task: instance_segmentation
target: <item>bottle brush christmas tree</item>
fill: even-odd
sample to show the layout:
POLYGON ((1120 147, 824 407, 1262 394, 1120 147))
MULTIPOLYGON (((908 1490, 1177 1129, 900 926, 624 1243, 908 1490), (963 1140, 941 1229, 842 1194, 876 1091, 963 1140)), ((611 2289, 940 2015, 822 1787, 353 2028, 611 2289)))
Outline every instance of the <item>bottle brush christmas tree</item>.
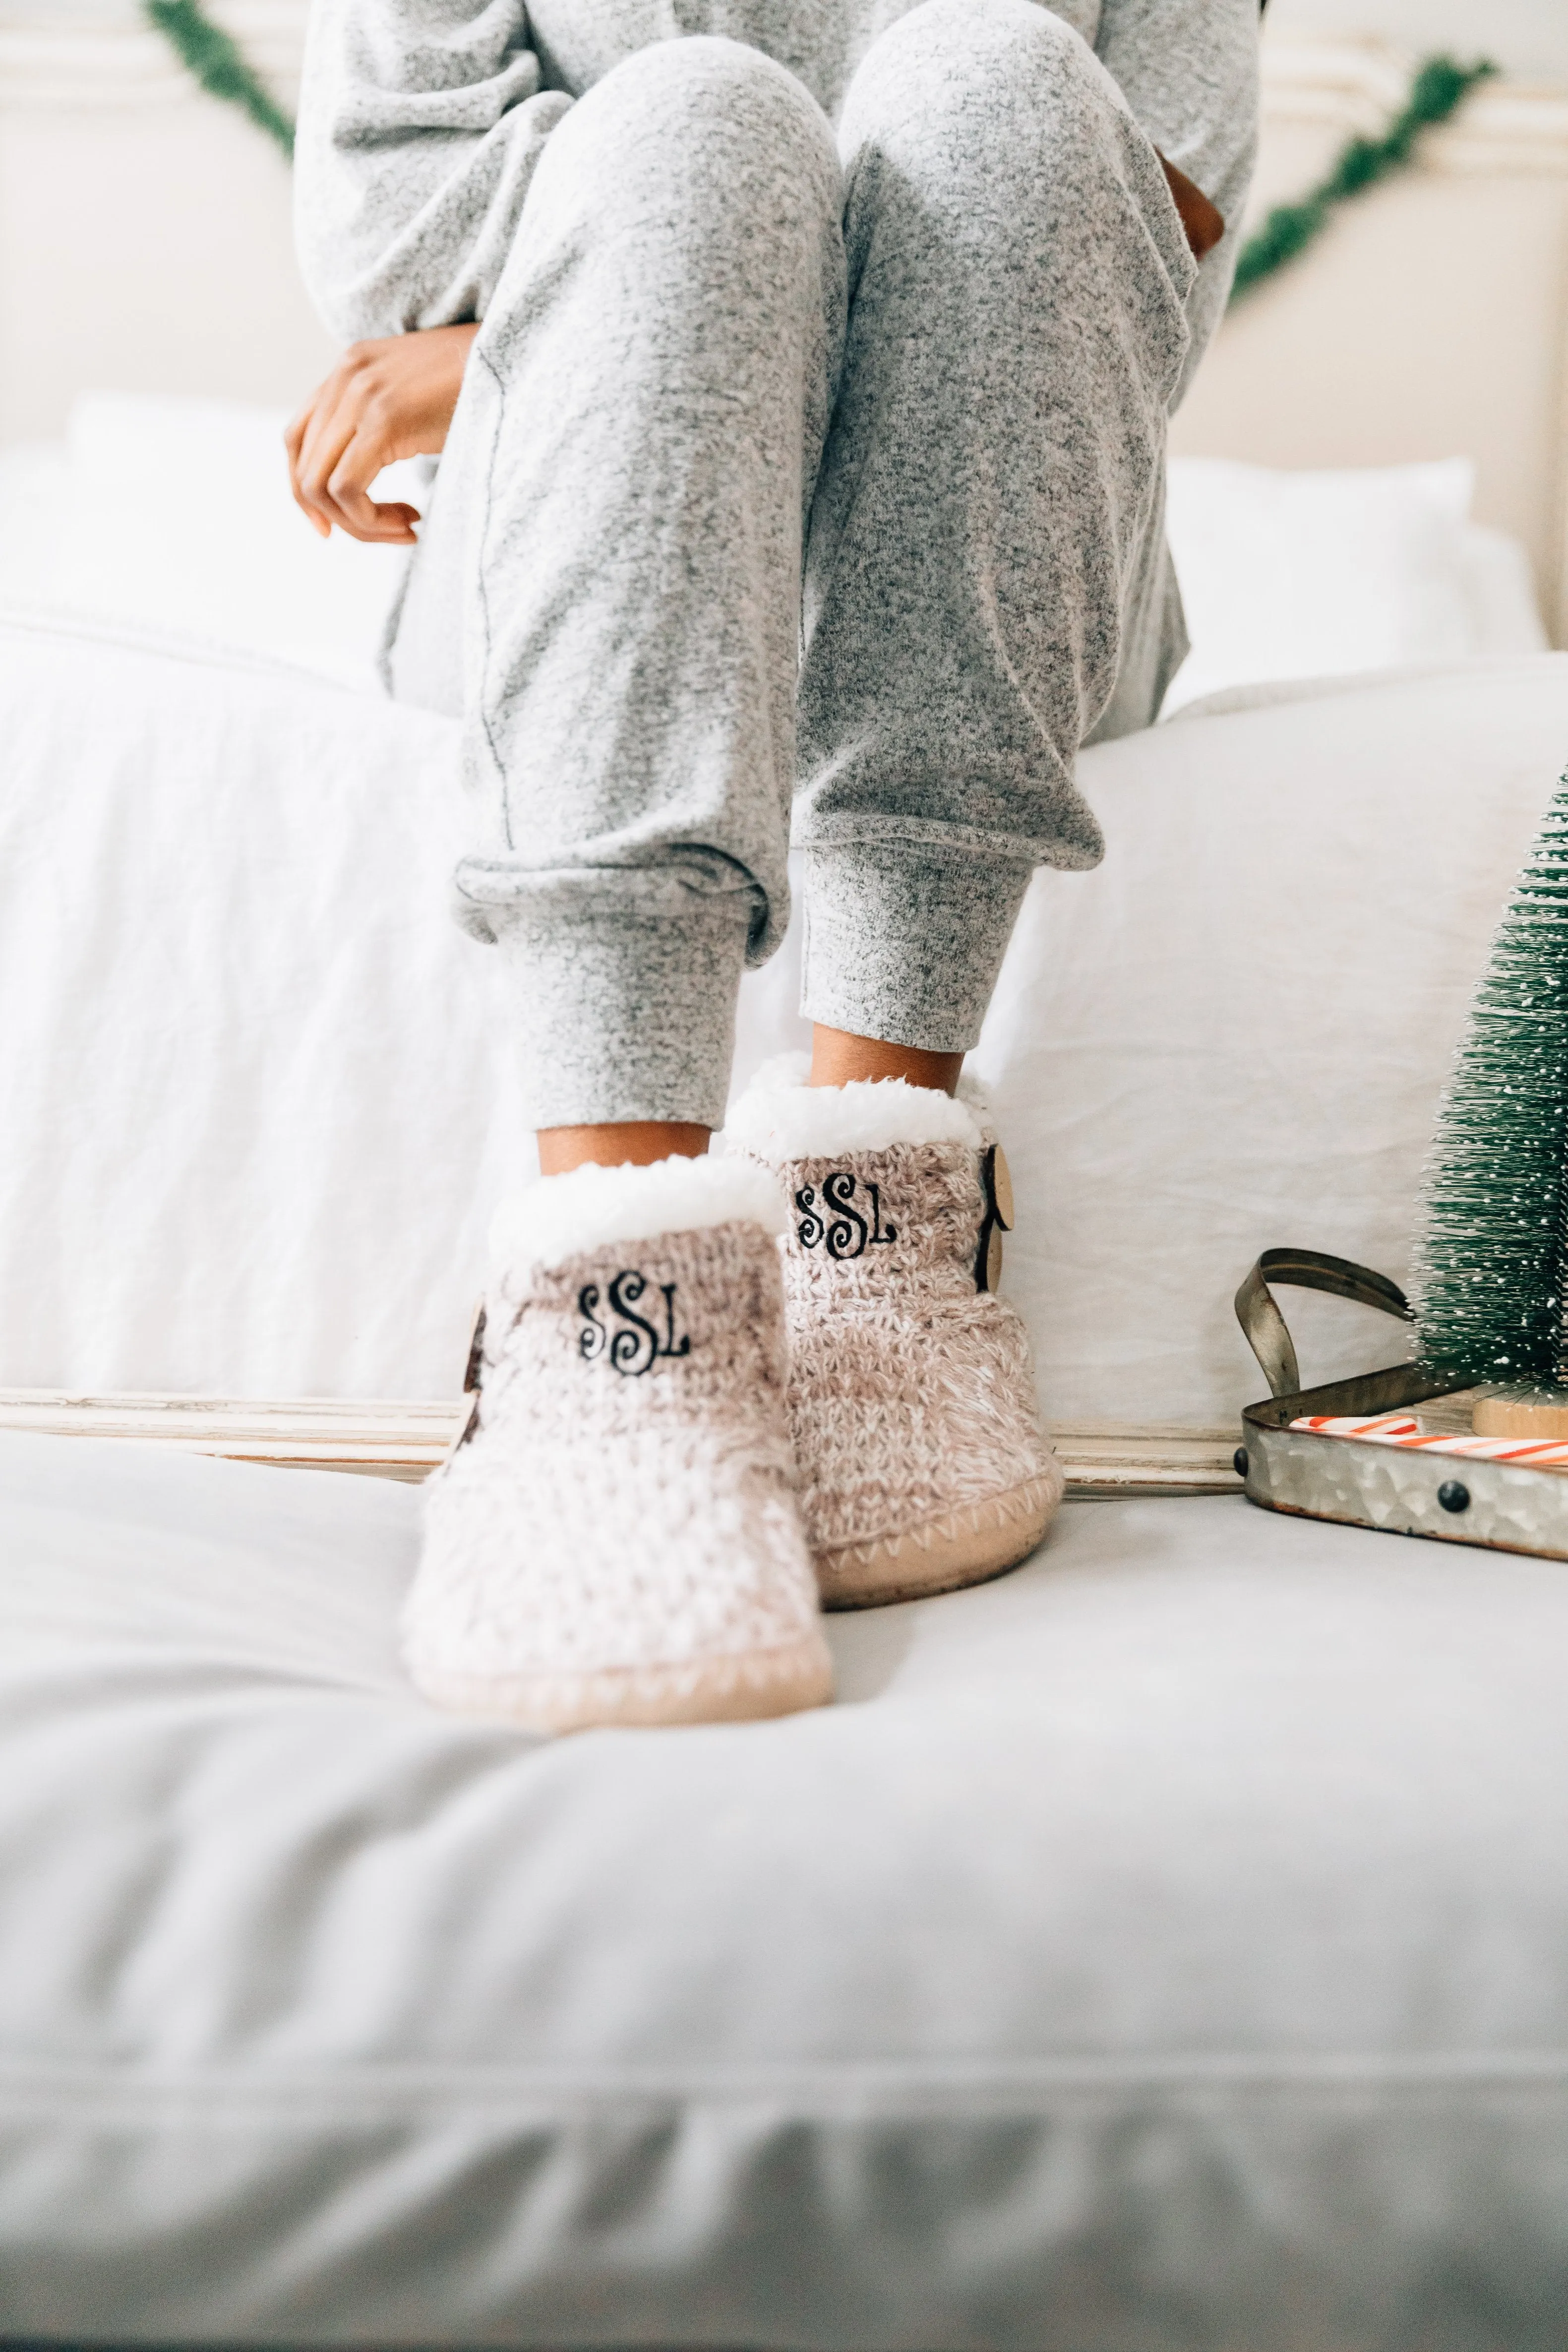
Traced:
POLYGON ((1443 1104, 1426 1180, 1414 1289, 1422 1360, 1474 1382, 1543 1391, 1542 1409, 1568 1412, 1568 782, 1565 777, 1544 822, 1494 941, 1443 1104))

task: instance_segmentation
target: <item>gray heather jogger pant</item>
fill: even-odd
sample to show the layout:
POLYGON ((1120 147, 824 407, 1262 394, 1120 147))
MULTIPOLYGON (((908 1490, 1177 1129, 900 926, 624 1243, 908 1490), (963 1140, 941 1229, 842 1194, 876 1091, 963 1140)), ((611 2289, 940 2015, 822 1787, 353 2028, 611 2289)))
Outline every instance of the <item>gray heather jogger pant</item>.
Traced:
POLYGON ((1183 308, 1194 269, 1153 148, 1084 41, 1032 0, 926 0, 873 43, 848 86, 837 131, 802 82, 758 50, 711 37, 658 41, 619 62, 573 105, 547 142, 472 356, 390 656, 394 691, 465 712, 468 769, 487 835, 456 877, 465 922, 500 945, 518 988, 530 1114, 540 1127, 654 1118, 717 1125, 724 1109, 739 975, 783 936, 789 816, 806 856, 805 1014, 845 1030, 944 1052, 973 1045, 1032 867, 1094 865, 1101 837, 1072 780, 1076 751, 1116 695, 1127 725, 1150 719, 1182 644, 1161 530, 1166 410, 1188 343, 1183 308))

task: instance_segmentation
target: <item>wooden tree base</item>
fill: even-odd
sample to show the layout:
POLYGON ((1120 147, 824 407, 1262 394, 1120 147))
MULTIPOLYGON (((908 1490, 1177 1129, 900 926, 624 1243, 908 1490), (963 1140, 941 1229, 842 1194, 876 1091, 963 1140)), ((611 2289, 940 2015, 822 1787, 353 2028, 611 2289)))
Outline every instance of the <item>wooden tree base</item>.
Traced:
POLYGON ((1479 1399, 1473 1410, 1473 1430, 1478 1436, 1543 1440, 1568 1440, 1568 1389, 1522 1389, 1496 1391, 1479 1399))

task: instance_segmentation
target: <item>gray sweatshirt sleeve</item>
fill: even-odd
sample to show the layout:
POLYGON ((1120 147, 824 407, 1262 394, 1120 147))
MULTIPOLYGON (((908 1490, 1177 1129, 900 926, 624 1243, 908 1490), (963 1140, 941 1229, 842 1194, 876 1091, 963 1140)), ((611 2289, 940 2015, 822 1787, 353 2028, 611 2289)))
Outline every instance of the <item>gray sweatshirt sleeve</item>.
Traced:
POLYGON ((572 102, 563 91, 544 91, 520 0, 315 0, 308 42, 296 154, 295 196, 297 247, 308 287, 328 329, 349 341, 482 318, 508 254, 542 143, 572 102))
POLYGON ((1185 309, 1193 341, 1172 406, 1179 402, 1226 307, 1239 245, 1241 219, 1256 156, 1258 102, 1259 12, 1257 0, 1104 0, 1096 48, 1152 143, 1209 197, 1226 218, 1226 236, 1202 264, 1185 309))

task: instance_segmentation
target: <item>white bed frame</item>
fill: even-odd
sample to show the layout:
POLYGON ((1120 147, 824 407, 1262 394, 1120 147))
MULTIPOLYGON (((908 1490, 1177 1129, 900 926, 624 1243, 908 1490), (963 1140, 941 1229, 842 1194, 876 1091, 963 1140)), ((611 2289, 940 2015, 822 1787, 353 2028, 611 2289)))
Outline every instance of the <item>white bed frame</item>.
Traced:
MULTIPOLYGON (((0 1389, 0 1428, 39 1435, 81 1435, 151 1444, 276 1466, 326 1469, 419 1483, 439 1463, 467 1418, 465 1402, 330 1400, 249 1401, 144 1394, 92 1396, 56 1391, 0 1389)), ((1238 1437, 1236 1428, 1198 1430, 1178 1426, 1062 1423, 1047 1424, 1067 1475, 1068 1494, 1079 1499, 1140 1495, 1212 1494, 1240 1489, 1232 1458, 1238 1437)))
MULTIPOLYGON (((1479 463, 1478 514, 1526 541, 1556 643, 1568 642, 1568 89, 1498 82, 1474 95, 1457 123, 1428 140, 1414 170, 1343 211, 1315 249, 1229 319, 1175 427, 1176 449, 1282 466, 1373 464, 1469 453, 1479 463)), ((73 393, 93 383, 286 401, 314 378, 330 353, 291 273, 285 170, 257 135, 195 94, 155 37, 126 14, 97 29, 0 30, 0 437, 58 432, 73 393), (55 289, 73 287, 68 321, 55 289)), ((422 1477, 454 1433, 457 1402, 263 1402, 0 1390, 0 1427, 139 1438, 256 1461, 422 1477)), ((1378 42, 1273 40, 1266 48, 1266 118, 1257 208, 1307 186, 1349 131, 1376 130, 1404 98, 1412 61, 1378 42)), ((1072 1426, 1053 1432, 1077 1494, 1210 1492, 1234 1487, 1233 1433, 1072 1426)), ((305 0, 231 0, 218 10, 287 92, 296 72, 305 0)))

